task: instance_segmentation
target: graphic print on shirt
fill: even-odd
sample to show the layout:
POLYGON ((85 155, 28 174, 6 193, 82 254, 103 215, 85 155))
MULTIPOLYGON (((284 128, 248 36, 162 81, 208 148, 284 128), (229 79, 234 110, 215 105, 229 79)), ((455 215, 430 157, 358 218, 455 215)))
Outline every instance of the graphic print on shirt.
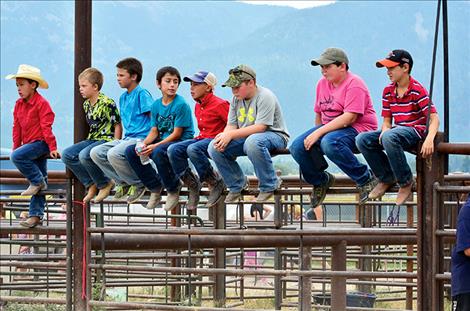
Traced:
POLYGON ((324 96, 319 102, 322 115, 323 114, 329 118, 333 119, 337 117, 342 114, 343 114, 343 110, 340 104, 335 102, 334 96, 332 95, 328 95, 328 97, 324 96))
POLYGON ((239 122, 244 122, 247 117, 249 122, 253 122, 255 121, 255 117, 253 116, 254 112, 254 109, 251 107, 249 107, 247 115, 245 107, 241 107, 239 110, 239 114, 238 119, 239 122))
POLYGON ((165 117, 165 116, 158 114, 157 117, 157 127, 160 134, 161 136, 165 133, 172 133, 174 128, 175 115, 171 114, 165 117))

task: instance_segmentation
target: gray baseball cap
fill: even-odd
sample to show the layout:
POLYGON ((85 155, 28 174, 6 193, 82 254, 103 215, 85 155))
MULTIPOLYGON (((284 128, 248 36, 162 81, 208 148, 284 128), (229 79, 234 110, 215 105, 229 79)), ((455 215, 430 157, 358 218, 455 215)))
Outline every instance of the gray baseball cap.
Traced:
POLYGON ((345 52, 341 49, 332 47, 333 48, 328 48, 317 58, 312 60, 311 62, 312 66, 323 65, 328 65, 337 62, 346 63, 344 64, 349 64, 349 61, 347 56, 345 52))

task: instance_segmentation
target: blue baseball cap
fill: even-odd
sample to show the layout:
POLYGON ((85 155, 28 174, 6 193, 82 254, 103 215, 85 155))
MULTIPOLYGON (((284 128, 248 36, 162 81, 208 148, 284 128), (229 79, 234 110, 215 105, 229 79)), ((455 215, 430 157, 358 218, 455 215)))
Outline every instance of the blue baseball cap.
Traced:
POLYGON ((217 81, 216 77, 213 73, 206 71, 199 71, 190 76, 185 76, 182 81, 188 82, 205 83, 212 87, 216 85, 217 81))

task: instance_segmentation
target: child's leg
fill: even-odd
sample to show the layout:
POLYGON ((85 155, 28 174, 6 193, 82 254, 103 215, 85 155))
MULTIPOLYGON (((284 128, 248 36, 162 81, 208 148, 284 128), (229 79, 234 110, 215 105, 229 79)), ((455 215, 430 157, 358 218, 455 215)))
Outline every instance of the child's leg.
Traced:
POLYGON ((286 143, 284 139, 274 132, 266 131, 267 132, 252 134, 246 140, 244 146, 244 150, 254 167, 255 173, 259 180, 259 188, 261 192, 270 192, 276 190, 278 183, 278 178, 275 172, 270 153, 271 150, 282 149, 286 147, 286 143))
POLYGON ((126 160, 128 161, 129 165, 133 171, 138 177, 145 187, 152 192, 160 191, 162 187, 162 183, 161 183, 159 175, 157 173, 150 164, 142 165, 140 158, 135 151, 135 144, 127 146, 125 153, 126 160))
POLYGON ((410 184, 413 178, 411 170, 406 160, 404 150, 410 149, 416 146, 421 139, 412 127, 399 126, 386 131, 382 136, 382 144, 388 157, 390 165, 400 187, 406 186, 410 184))
POLYGON ((94 184, 96 185, 99 190, 107 186, 110 181, 109 177, 106 177, 104 173, 92 160, 90 155, 90 151, 95 147, 106 142, 102 140, 100 141, 93 141, 93 143, 89 145, 84 148, 79 152, 78 157, 81 167, 84 168, 94 184))
POLYGON ((49 151, 47 144, 43 141, 37 141, 30 143, 26 144, 14 150, 11 155, 11 160, 22 174, 26 177, 31 184, 35 185, 39 185, 46 181, 47 176, 42 173, 35 160, 48 155, 49 151))
POLYGON ((160 145, 156 148, 154 150, 151 155, 152 160, 155 162, 157 169, 159 175, 164 186, 168 192, 174 192, 179 191, 180 183, 179 178, 175 174, 171 165, 168 155, 167 151, 170 146, 175 143, 171 142, 160 145))
POLYGON ((361 163, 354 154, 354 151, 358 151, 355 143, 355 139, 358 133, 355 129, 351 127, 337 130, 328 133, 323 136, 320 145, 322 150, 327 157, 333 162, 346 174, 360 186, 365 185, 370 180, 371 176, 367 165, 361 163))
POLYGON ((198 174, 201 181, 205 181, 208 175, 210 175, 213 170, 212 166, 209 161, 209 155, 207 150, 210 143, 213 139, 202 139, 190 145, 187 149, 187 153, 189 158, 193 164, 198 174))
MULTIPOLYGON (((46 198, 45 195, 41 194, 36 194, 31 197, 31 199, 29 209, 29 217, 36 216, 42 219, 44 215, 44 210, 46 202, 46 198)), ((34 160, 35 165, 37 166, 43 176, 45 176, 45 181, 47 184, 47 160, 45 156, 41 157, 41 158, 34 160)))
MULTIPOLYGON (((310 150, 306 150, 304 146, 304 141, 307 136, 320 127, 321 126, 317 126, 302 134, 294 140, 289 148, 291 154, 295 161, 299 164, 302 175, 305 181, 315 186, 321 185, 326 183, 328 179, 327 175, 322 171, 318 171, 319 164, 315 162, 318 155, 315 157, 311 156, 313 152, 317 152, 313 146, 310 150)), ((317 142, 318 145, 321 142, 317 142)))
POLYGON ((121 140, 120 143, 115 146, 109 150, 107 155, 109 161, 116 172, 119 176, 122 181, 127 184, 136 186, 138 188, 143 187, 143 184, 139 178, 131 167, 126 157, 126 149, 131 145, 135 146, 137 140, 121 140))
POLYGON ((227 146, 223 152, 220 152, 215 149, 212 142, 210 143, 208 148, 208 152, 210 156, 214 161, 224 181, 231 192, 241 192, 241 191, 245 185, 246 180, 243 172, 240 167, 236 161, 236 157, 244 155, 243 147, 246 139, 237 139, 231 141, 227 146))
POLYGON ((178 178, 181 178, 189 167, 188 160, 188 155, 187 150, 191 144, 198 142, 194 139, 186 140, 181 142, 175 143, 169 146, 167 151, 168 157, 174 172, 178 178))
POLYGON ((381 133, 381 129, 377 131, 375 131, 360 133, 356 138, 356 145, 359 150, 363 155, 374 174, 378 179, 382 183, 390 184, 395 183, 395 178, 387 156, 384 151, 383 145, 379 143, 379 137, 381 133))
POLYGON ((62 153, 62 160, 65 164, 74 174, 79 180, 86 188, 90 187, 93 183, 92 179, 85 167, 81 163, 79 157, 80 152, 85 148, 91 146, 90 151, 93 146, 99 145, 95 143, 98 141, 88 140, 84 140, 69 147, 65 149, 62 153))
POLYGON ((104 173, 107 177, 114 180, 117 184, 121 184, 125 183, 117 173, 109 161, 107 155, 109 150, 120 143, 122 140, 113 140, 115 141, 108 142, 92 148, 90 152, 90 156, 93 161, 104 173))

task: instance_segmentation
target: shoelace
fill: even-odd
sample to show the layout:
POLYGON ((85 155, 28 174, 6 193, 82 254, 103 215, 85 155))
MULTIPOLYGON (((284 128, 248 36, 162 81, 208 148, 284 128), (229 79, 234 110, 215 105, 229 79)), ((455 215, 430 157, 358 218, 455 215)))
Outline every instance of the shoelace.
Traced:
POLYGON ((401 206, 396 206, 396 205, 392 207, 392 208, 387 219, 386 225, 390 226, 397 225, 397 226, 399 225, 399 221, 400 209, 401 206))

